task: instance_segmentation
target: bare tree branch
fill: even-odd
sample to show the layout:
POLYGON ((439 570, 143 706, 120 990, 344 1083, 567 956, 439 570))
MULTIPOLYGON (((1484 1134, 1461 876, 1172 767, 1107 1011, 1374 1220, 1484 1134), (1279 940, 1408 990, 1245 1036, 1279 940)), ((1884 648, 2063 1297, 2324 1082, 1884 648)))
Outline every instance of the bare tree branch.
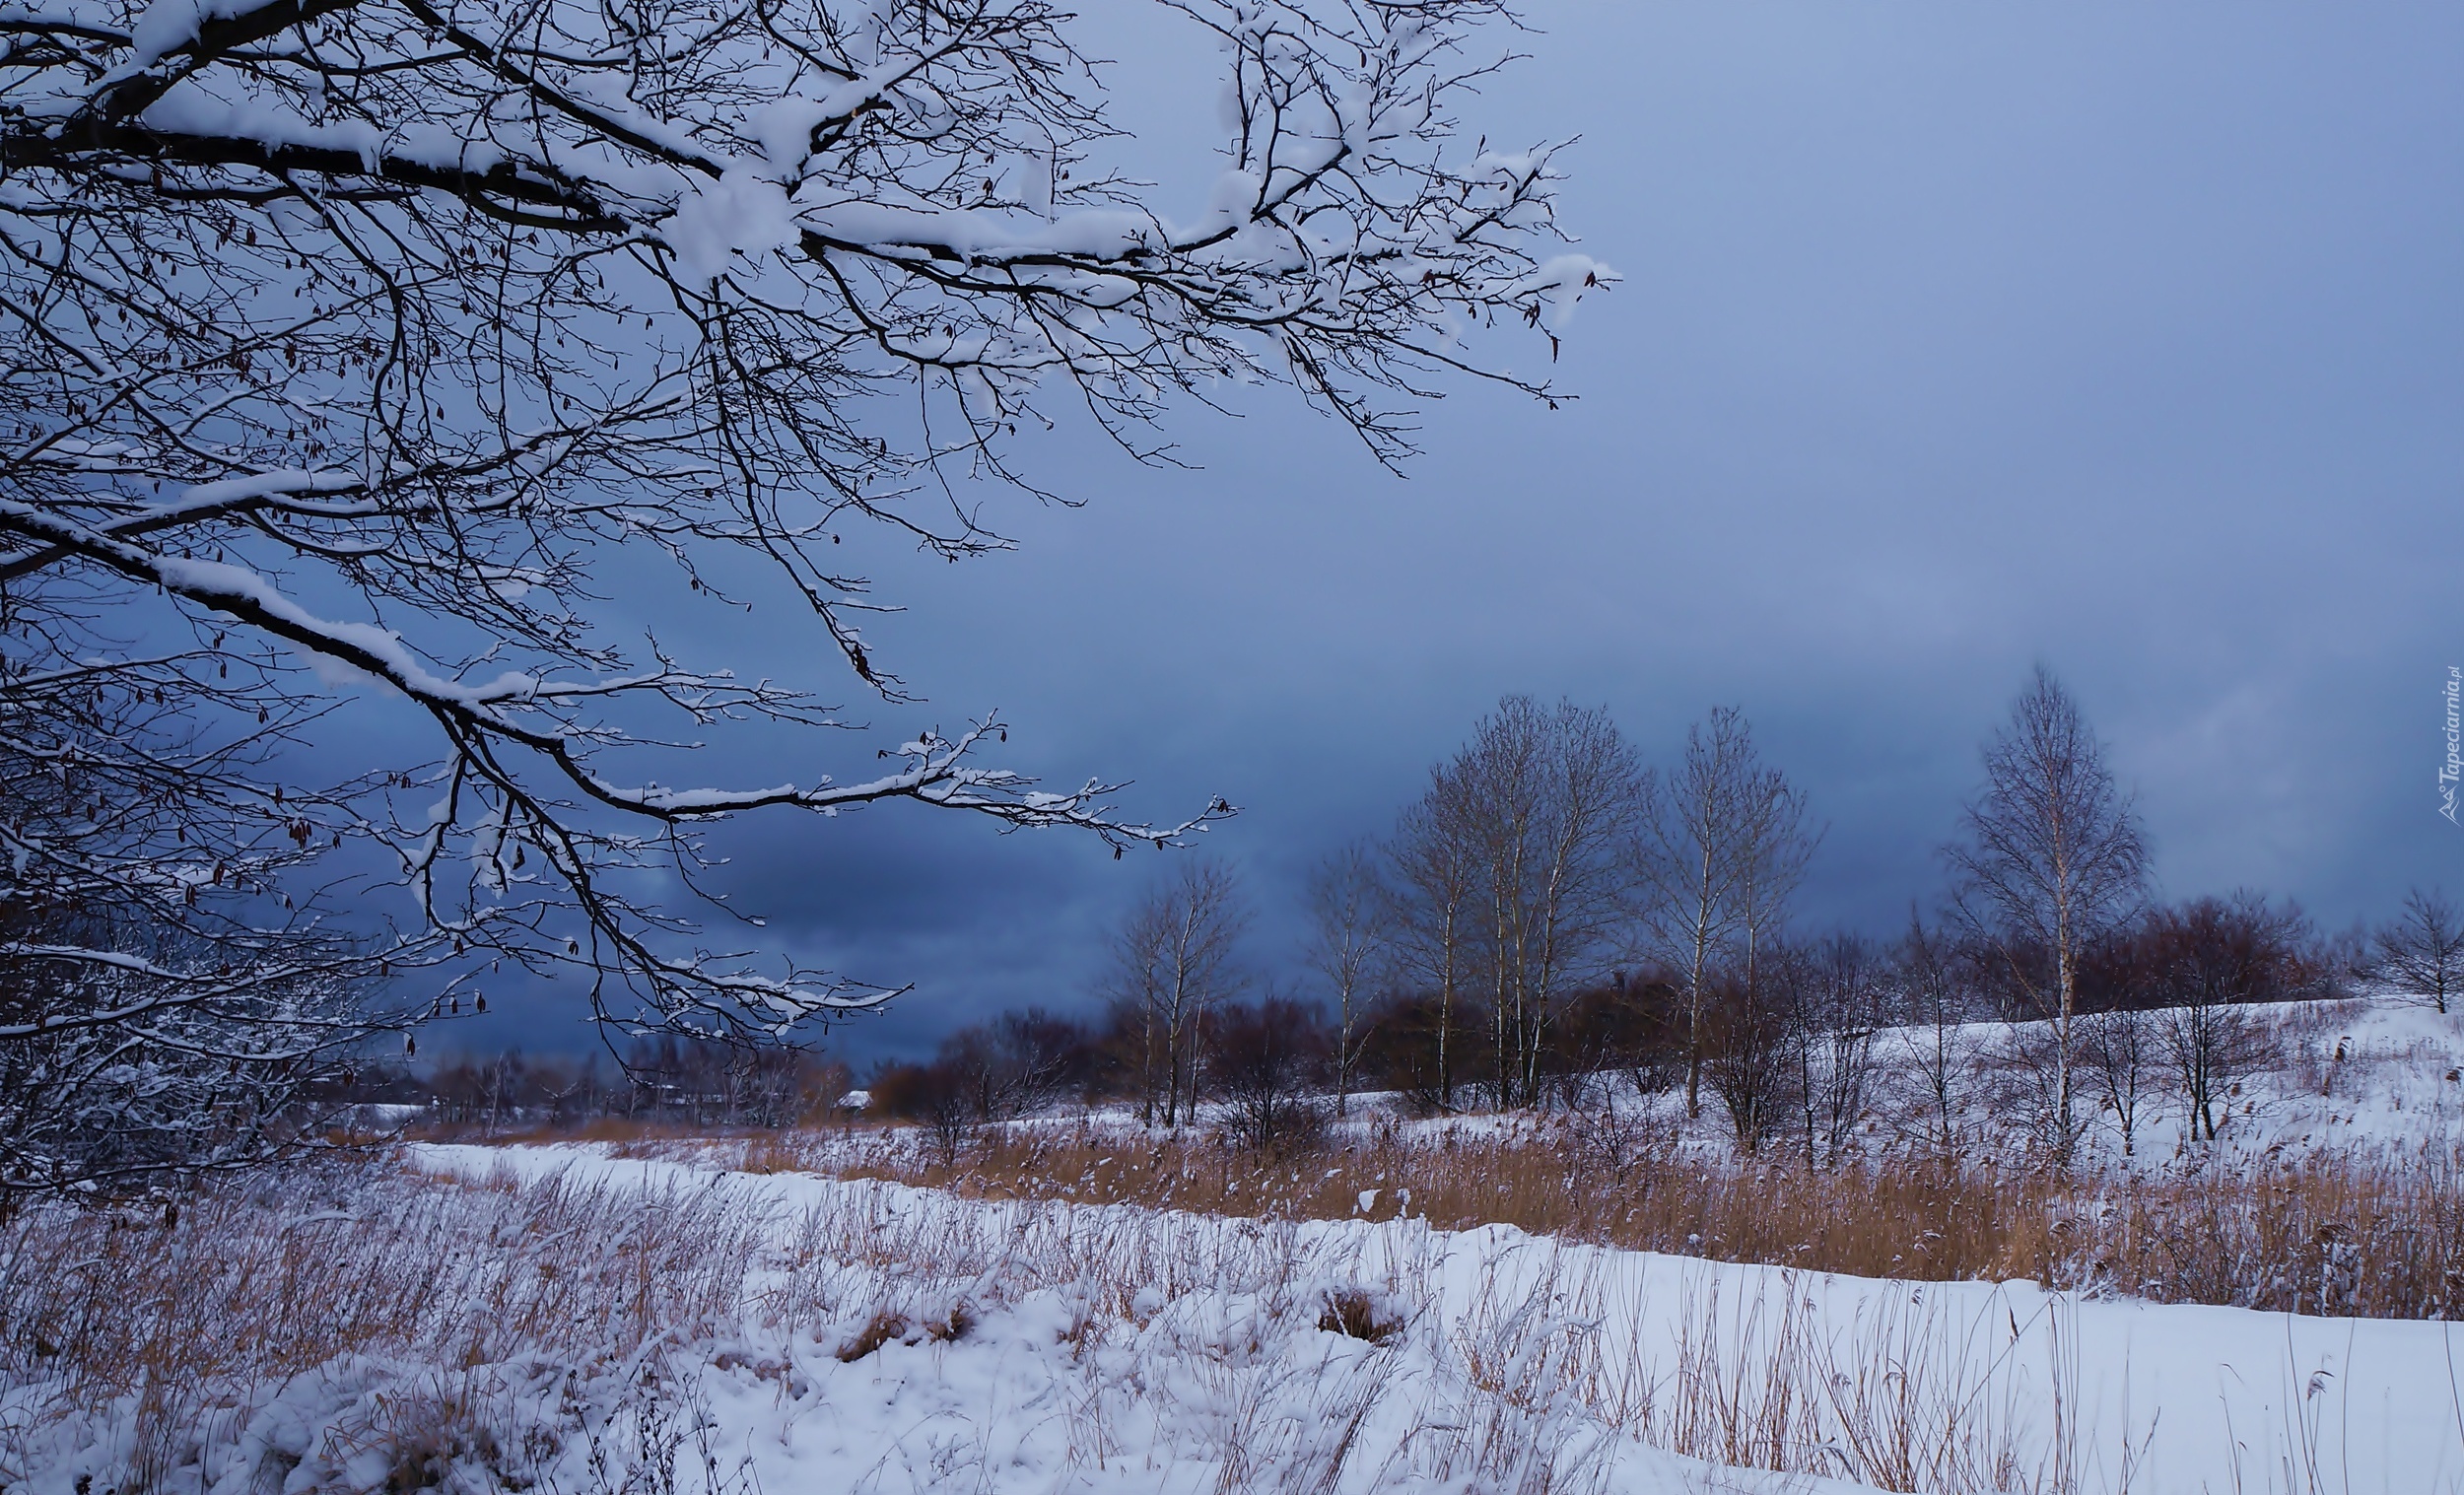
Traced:
POLYGON ((1074 405, 1140 459, 1165 460, 1146 427, 1227 381, 1281 381, 1351 427, 1381 462, 1409 453, 1411 406, 1460 374, 1557 399, 1546 383, 1482 368, 1467 340, 1501 319, 1556 337, 1577 299, 1615 276, 1559 240, 1554 147, 1469 148, 1452 111, 1494 69, 1467 38, 1509 14, 1494 0, 1173 2, 1221 54, 1234 110, 1205 209, 1184 222, 1103 161, 1118 134, 1070 17, 1043 0, 931 0, 882 9, 816 0, 241 0, 216 7, 67 0, 6 21, 0 100, 0 587, 22 628, 68 582, 95 606, 38 620, 63 659, 94 653, 103 620, 124 640, 210 634, 219 668, 245 654, 251 687, 188 698, 240 717, 290 713, 349 680, 398 695, 426 719, 427 745, 366 777, 316 832, 384 843, 431 923, 471 955, 582 972, 607 1019, 760 1038, 892 994, 756 952, 705 949, 681 911, 637 891, 658 877, 694 886, 716 858, 701 839, 729 815, 767 808, 823 814, 895 799, 1130 844, 1178 845, 1231 807, 1156 825, 1118 815, 1104 781, 1054 793, 981 758, 1006 735, 997 718, 912 736, 878 777, 796 773, 757 786, 668 786, 645 765, 710 725, 842 726, 808 691, 633 645, 631 618, 741 618, 745 559, 779 578, 860 689, 897 708, 913 699, 861 627, 882 602, 845 543, 874 533, 954 561, 1004 547, 967 487, 982 480, 1039 492, 1011 466, 1012 438, 1074 405), (670 592, 625 573, 623 607, 605 596, 618 548, 671 564, 670 592))

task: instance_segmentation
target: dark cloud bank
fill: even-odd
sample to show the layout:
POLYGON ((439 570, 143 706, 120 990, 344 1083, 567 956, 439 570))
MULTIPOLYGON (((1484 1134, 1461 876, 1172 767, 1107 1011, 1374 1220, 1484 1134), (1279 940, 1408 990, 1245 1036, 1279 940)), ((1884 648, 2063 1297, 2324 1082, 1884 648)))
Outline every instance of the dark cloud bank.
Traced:
MULTIPOLYGON (((1502 691, 1602 703, 1658 758, 1711 703, 1737 703, 1832 828, 1803 902, 1808 918, 1886 928, 1940 882, 1933 853, 1974 779, 1976 745, 2039 658, 2072 685, 2138 793, 2169 893, 2257 885, 2296 897, 2331 925, 2385 912, 2413 881, 2463 885, 2464 833, 2435 814, 2445 666, 2460 660, 2457 477, 2464 472, 2464 100, 2451 81, 2464 19, 2454 6, 1630 4, 1534 5, 1534 34, 1478 122, 1509 142, 1580 132, 1563 218, 1627 278, 1614 296, 1585 303, 1556 374, 1582 399, 1558 412, 1468 388, 1428 412, 1424 454, 1400 481, 1290 399, 1241 396, 1237 422, 1188 412, 1170 426, 1196 472, 1140 468, 1077 442, 1040 453, 1039 478, 1089 503, 1075 511, 985 495, 1020 550, 965 567, 890 562, 881 589, 911 607, 872 635, 931 704, 862 712, 893 729, 1002 708, 1016 764, 1055 777, 1134 776, 1126 805, 1163 820, 1226 794, 1246 811, 1206 843, 1241 867, 1261 908, 1260 956, 1280 958, 1301 869, 1346 836, 1377 831, 1502 691)), ((995 1004, 1082 1000, 1110 925, 1161 862, 897 808, 836 819, 749 824, 725 880, 782 941, 854 977, 916 982, 916 993, 837 1040, 859 1056, 927 1045, 940 1027, 995 1004)), ((1155 175, 1202 190, 1206 55, 1143 16, 1123 25, 1116 81, 1155 175)), ((465 1042, 578 1043, 577 1007, 546 997, 465 1042)), ((771 737, 712 773, 835 757, 856 745, 771 737)), ((785 643, 769 667, 791 673, 812 655, 785 643)))

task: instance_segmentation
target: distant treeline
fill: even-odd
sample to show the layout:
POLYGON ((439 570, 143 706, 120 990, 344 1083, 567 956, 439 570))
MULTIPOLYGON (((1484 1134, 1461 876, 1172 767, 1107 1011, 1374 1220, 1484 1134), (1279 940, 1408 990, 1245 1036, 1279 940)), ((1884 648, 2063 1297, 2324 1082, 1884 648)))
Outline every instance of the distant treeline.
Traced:
MULTIPOLYGON (((1608 1094, 1662 1092, 1684 1080, 1691 1011, 1681 972, 1621 969, 1563 997, 1528 1070, 1498 1076, 1494 1010, 1482 996, 1389 988, 1355 1012, 1348 1040, 1328 1003, 1275 996, 1201 1002, 1189 1022, 1181 1103, 1213 1102, 1236 1130, 1266 1140, 1346 1107, 1353 1092, 1390 1092, 1423 1113, 1495 1104, 1540 1079, 1531 1104, 1568 1108, 1598 1103, 1608 1094)), ((1723 973, 1703 1007, 1704 1086, 1749 1148, 1785 1132, 1835 1148, 1866 1106, 1865 1088, 1918 1045, 1877 1050, 1882 1029, 1920 1033, 1977 1023, 2017 1025, 2038 1018, 1999 947, 1920 926, 1887 943, 1845 931, 1767 947, 1749 987, 1741 973, 1723 973)), ((2123 1044, 2145 1051, 2148 1089, 2186 1064, 2200 1101, 2212 1101, 2268 1055, 2255 1009, 2271 1003, 2351 995, 2366 966, 2353 937, 2321 938, 2292 908, 2249 897, 2154 908, 2087 949, 2077 977, 2084 1085, 2096 1103, 2107 1086, 2098 1059, 2120 1063, 2123 1044)), ((1120 1002, 1088 1021, 1030 1007, 951 1031, 930 1060, 884 1063, 868 1081, 872 1109, 890 1117, 951 1126, 1008 1120, 1066 1104, 1128 1104, 1160 1119, 1174 1078, 1154 1053, 1153 1025, 1136 1002, 1120 1002)))
POLYGON ((1647 766, 1604 710, 1506 697, 1380 838, 1345 847, 1320 864, 1307 887, 1308 938, 1295 959, 1264 967, 1251 946, 1252 906, 1229 866, 1192 857, 1165 874, 1117 930, 1099 1017, 1081 1023, 1033 1009, 955 1029, 930 1061, 886 1065, 870 1087, 880 1110, 950 1128, 1026 1113, 1065 1097, 1130 1102, 1146 1123, 1175 1127, 1216 1103, 1237 1128, 1264 1139, 1304 1127, 1362 1088, 1395 1092, 1427 1111, 1573 1106, 1681 1086, 1688 1118, 1716 1106, 1747 1151, 1787 1134, 1818 1160, 1871 1116, 1869 1089, 1884 1083, 1940 1115, 1945 1146, 1978 1086, 2055 1161, 2069 1158, 2089 1125, 2114 1125, 2126 1150, 2160 1099, 2176 1100, 2195 1136, 2214 1138, 2239 1080, 2269 1059, 2266 1004, 2370 988, 2405 992, 2446 1011, 2464 976, 2464 929, 2440 894, 2416 892, 2393 922, 2327 938, 2293 906, 2251 892, 2171 902, 2157 895, 2136 813, 2069 695, 2040 669, 1981 753, 1984 780, 1942 851, 1950 882, 1890 939, 1803 929, 1794 899, 1824 833, 1801 789, 1762 760, 1740 713, 1712 711, 1669 767, 1647 766), (1990 1044, 1952 1030, 1979 1021, 2002 1029, 1990 1044), (1304 985, 1279 986, 1268 970, 1305 972, 1304 985))
POLYGON ((803 1051, 747 1048, 667 1037, 641 1042, 617 1056, 595 1053, 579 1056, 511 1053, 453 1057, 421 1072, 404 1067, 376 1068, 352 1075, 347 1097, 356 1102, 417 1108, 436 1123, 488 1130, 538 1127, 572 1128, 607 1117, 717 1127, 784 1127, 826 1116, 852 1088, 847 1065, 803 1051))

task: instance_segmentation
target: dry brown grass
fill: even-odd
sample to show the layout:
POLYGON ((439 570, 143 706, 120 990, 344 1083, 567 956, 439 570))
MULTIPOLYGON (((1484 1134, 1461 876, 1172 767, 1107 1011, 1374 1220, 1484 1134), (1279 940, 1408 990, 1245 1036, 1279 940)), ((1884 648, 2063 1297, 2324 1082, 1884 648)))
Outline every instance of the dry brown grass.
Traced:
MULTIPOLYGON (((689 1189, 640 1191, 429 1178, 385 1168, 311 1170, 192 1193, 177 1212, 40 1209, 18 1216, 0 1238, 0 1382, 38 1389, 46 1420, 134 1405, 135 1448, 123 1489, 148 1489, 209 1437, 216 1420, 304 1370, 371 1355, 458 1373, 526 1357, 585 1368, 622 1361, 658 1336, 705 1334, 735 1321, 764 1222, 689 1189)), ((470 1418, 464 1390, 445 1385, 389 1399, 381 1419, 338 1434, 396 1461, 406 1477, 454 1451, 496 1457, 488 1429, 470 1418)), ((12 1425, 0 1439, 0 1462, 15 1462, 11 1443, 40 1429, 12 1425)))
POLYGON ((668 1120, 605 1116, 564 1125, 530 1119, 492 1124, 482 1121, 443 1121, 424 1119, 404 1132, 404 1140, 445 1144, 495 1144, 512 1145, 557 1141, 584 1141, 622 1146, 700 1139, 728 1134, 721 1128, 698 1127, 668 1120))
POLYGON ((947 1189, 966 1196, 1130 1204, 1239 1217, 1307 1219, 1419 1217, 1442 1229, 1500 1222, 1567 1240, 1739 1261, 1908 1280, 2032 1280, 2054 1287, 2114 1291, 2158 1300, 2359 1317, 2464 1319, 2464 1147, 2311 1155, 2238 1171, 2169 1173, 2126 1180, 1904 1160, 1815 1172, 1796 1163, 1715 1163, 1578 1124, 1419 1133, 1382 1126, 1350 1145, 1277 1154, 1245 1150, 1203 1133, 1150 1134, 1095 1126, 996 1129, 979 1135, 951 1166, 886 1132, 785 1133, 747 1144, 747 1165, 767 1173, 791 1168, 947 1189))
MULTIPOLYGON (((517 1491, 565 1448, 563 1489, 637 1490, 639 1473, 709 1456, 689 1391, 694 1364, 745 1370, 799 1399, 816 1358, 859 1362, 895 1341, 947 1343, 1029 1293, 1063 1293, 1070 1380, 1057 1402, 1076 1467, 1101 1463, 1158 1425, 1185 1429, 1183 1447, 1217 1462, 1225 1491, 1327 1489, 1346 1465, 1374 1408, 1416 1408, 1386 1486, 1577 1491, 1612 1458, 1612 1433, 1719 1463, 1846 1475, 1886 1489, 2073 1495, 2086 1435, 2063 1412, 2080 1377, 2065 1301, 2019 1294, 1885 1293, 1845 1322, 1796 1273, 1751 1280, 1662 1263, 1650 1288, 1626 1258, 1403 1231, 1313 1232, 1280 1220, 1010 1206, 976 1208, 861 1183, 831 1191, 829 1206, 790 1213, 714 1176, 671 1189, 476 1181, 374 1171, 201 1193, 178 1218, 65 1211, 22 1217, 0 1240, 18 1266, 0 1277, 0 1368, 15 1391, 40 1390, 60 1412, 152 1395, 121 1491, 218 1486, 221 1453, 245 1443, 220 1409, 246 1403, 245 1389, 369 1354, 412 1366, 329 1427, 330 1456, 363 1465, 316 1488, 419 1489, 450 1466, 517 1491), (506 1366, 516 1360, 551 1371, 522 1385, 569 1388, 574 1368, 613 1362, 595 1404, 624 1412, 547 1428, 508 1415, 506 1366), (685 1375, 644 1395, 609 1401, 615 1381, 636 1385, 661 1342, 675 1346, 685 1375), (1303 1325, 1358 1341, 1339 1355, 1261 1353, 1303 1325), (1171 1359, 1173 1374, 1121 1376, 1123 1353, 1171 1359), (576 1438, 586 1444, 588 1475, 574 1483, 576 1438), (1476 1271, 1440 1269, 1468 1249, 1476 1271)), ((1666 1164, 1586 1162, 1546 1134, 1415 1142, 1390 1134, 1344 1152, 1266 1160, 1187 1137, 1154 1141, 1089 1131, 985 1148, 962 1190, 1022 1192, 987 1170, 1041 1168, 1048 1194, 1272 1203, 1276 1190, 1348 1214, 1346 1168, 1382 1190, 1374 1213, 1392 1215, 1402 1188, 1465 1211, 1509 1169, 1591 1170, 1529 1192, 1580 1224, 1572 1194, 1649 1176, 1655 1199, 1678 1193, 1666 1164)), ((1849 1180, 1787 1195, 1800 1210, 1838 1204, 1849 1180)), ((763 1147, 766 1165, 827 1148, 792 1134, 763 1147)), ((1739 1200, 1775 1189, 1778 1173, 1731 1180, 1739 1200)), ((275 1488, 294 1470, 257 1467, 235 1487, 275 1488)), ((9 1461, 17 1426, 0 1427, 0 1481, 21 1483, 9 1461)))
POLYGON ((1328 1293, 1316 1325, 1321 1329, 1372 1343, 1382 1343, 1401 1330, 1403 1325, 1400 1317, 1366 1290, 1352 1286, 1328 1293))
MULTIPOLYGON (((1055 1210, 911 1211, 877 1190, 790 1220, 767 1214, 733 1189, 581 1187, 554 1177, 522 1183, 372 1171, 199 1192, 176 1218, 61 1210, 21 1217, 6 1243, 16 1267, 0 1285, 0 1369, 53 1419, 137 1403, 128 1464, 108 1482, 123 1493, 217 1481, 247 1449, 236 1416, 272 1386, 313 1370, 350 1376, 352 1356, 388 1359, 401 1369, 332 1417, 316 1453, 315 1487, 371 1491, 456 1487, 455 1470, 484 1469, 489 1488, 531 1488, 576 1437, 584 1445, 585 1489, 657 1489, 703 1421, 680 1400, 689 1386, 645 1387, 637 1361, 663 1342, 694 1346, 802 1394, 785 1340, 739 1343, 749 1315, 792 1335, 851 1325, 853 1336, 812 1339, 854 1364, 894 1342, 956 1342, 974 1326, 971 1299, 1075 1286, 1086 1321, 1071 1327, 1088 1379, 1073 1407, 1090 1459, 1105 1458, 1110 1426, 1155 1415, 1226 1417, 1215 1445, 1223 1490, 1329 1488, 1375 1406, 1406 1391, 1395 1358, 1417 1333, 1460 1380, 1425 1410, 1418 1451, 1432 1475, 1534 1494, 1586 1487, 1615 1429, 1709 1460, 1821 1470, 1837 1425, 1812 1397, 1883 1378, 1855 1345, 1821 1344, 1793 1327, 1741 1342, 1716 1296, 1699 1307, 1672 1371, 1630 1330, 1605 1354, 1598 1325, 1610 1318, 1598 1265, 1526 1281, 1485 1273, 1463 1301, 1437 1312, 1431 1237, 1374 1270, 1356 1242, 1304 1245, 1290 1222, 1177 1224, 1167 1214, 1089 1216, 1055 1210), (1264 1307, 1171 1330, 1163 1341, 1192 1354, 1198 1408, 1143 1404, 1105 1375, 1095 1345, 1129 1341, 1185 1298, 1229 1290, 1259 1294, 1264 1307), (629 1387, 610 1416, 547 1426, 508 1414, 508 1364, 549 1367, 553 1386, 596 1364, 629 1387), (1286 1320, 1346 1335, 1375 1352, 1324 1381, 1314 1359, 1276 1370, 1260 1360, 1261 1325, 1286 1320), (1289 1417, 1297 1376, 1311 1416, 1289 1417)), ((1967 1467, 1983 1445, 1941 1411, 1947 1395, 1975 1390, 1943 1377, 1902 1388, 1904 1404, 1854 1412, 1877 1446, 1897 1443, 1967 1467)), ((19 1483, 17 1440, 38 1430, 15 1425, 0 1437, 0 1477, 19 1483)), ((282 1485, 299 1466, 297 1457, 244 1471, 252 1488, 282 1485)), ((2019 1489, 2028 1482, 1936 1479, 1933 1490, 2019 1489)))

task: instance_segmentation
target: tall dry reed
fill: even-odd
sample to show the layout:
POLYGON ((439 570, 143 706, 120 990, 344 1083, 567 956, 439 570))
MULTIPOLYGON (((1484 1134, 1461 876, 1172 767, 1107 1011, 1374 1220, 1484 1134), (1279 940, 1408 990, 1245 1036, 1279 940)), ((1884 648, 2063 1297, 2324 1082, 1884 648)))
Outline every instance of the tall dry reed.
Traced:
MULTIPOLYGON (((949 1164, 891 1130, 778 1133, 734 1144, 733 1164, 755 1171, 798 1169, 948 1189, 971 1197, 1127 1203, 1233 1216, 1307 1219, 1417 1217, 1446 1229, 1497 1222, 1571 1241, 1849 1274, 1921 1280, 2017 1280, 2153 1299, 2354 1317, 2464 1319, 2464 1146, 2430 1142, 2411 1150, 2355 1150, 2118 1178, 1903 1158, 1814 1171, 1797 1162, 1718 1160, 1593 1125, 1538 1124, 1426 1131, 1380 1125, 1349 1141, 1302 1151, 1260 1153, 1203 1132, 1158 1133, 1095 1124, 985 1129, 949 1164)), ((687 1145, 638 1141, 632 1150, 653 1154, 687 1145)))

